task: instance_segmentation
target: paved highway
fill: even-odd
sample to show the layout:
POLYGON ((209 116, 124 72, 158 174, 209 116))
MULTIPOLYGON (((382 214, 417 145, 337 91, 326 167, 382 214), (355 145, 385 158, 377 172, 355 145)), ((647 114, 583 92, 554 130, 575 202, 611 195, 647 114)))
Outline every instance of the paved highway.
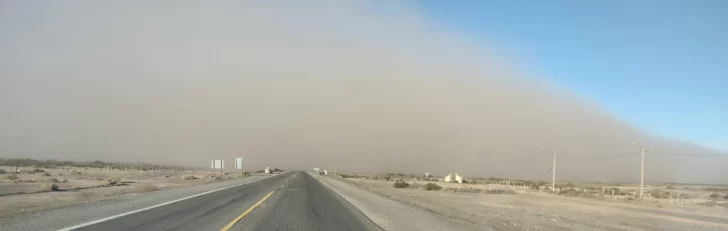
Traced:
POLYGON ((155 207, 130 212, 68 228, 75 230, 263 230, 382 230, 338 195, 304 172, 290 172, 252 183, 220 190, 169 203, 164 203, 155 207))

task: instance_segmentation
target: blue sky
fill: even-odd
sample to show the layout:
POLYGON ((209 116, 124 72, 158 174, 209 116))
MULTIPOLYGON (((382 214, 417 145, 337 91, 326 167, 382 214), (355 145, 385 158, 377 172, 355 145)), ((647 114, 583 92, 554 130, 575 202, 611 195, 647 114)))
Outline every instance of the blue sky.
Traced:
POLYGON ((454 1, 419 1, 420 9, 444 27, 466 34, 466 36, 515 51, 528 67, 535 70, 549 81, 567 88, 629 123, 654 134, 693 142, 728 151, 728 1, 644 1, 454 1))

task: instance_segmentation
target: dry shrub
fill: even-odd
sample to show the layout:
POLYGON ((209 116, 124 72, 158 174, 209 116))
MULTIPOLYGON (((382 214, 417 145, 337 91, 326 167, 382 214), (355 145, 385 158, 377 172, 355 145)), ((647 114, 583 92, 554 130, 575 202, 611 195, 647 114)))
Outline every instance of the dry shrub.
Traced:
POLYGON ((5 174, 8 172, 6 170, 2 169, 0 169, 0 174, 5 174))
POLYGON ((104 187, 116 186, 119 181, 115 179, 105 179, 107 180, 103 180, 99 185, 99 186, 104 187))
POLYGON ((47 192, 58 191, 59 189, 57 185, 55 184, 44 184, 42 185, 41 185, 38 191, 41 192, 47 192))
POLYGON ((160 188, 152 184, 146 183, 141 183, 136 186, 137 188, 145 192, 154 191, 158 190, 160 188))
POLYGON ((69 174, 74 175, 82 175, 82 173, 78 171, 74 170, 69 174))
POLYGON ((483 192, 483 190, 478 188, 473 188, 467 187, 465 188, 449 188, 446 190, 451 191, 457 192, 472 193, 479 193, 483 192))
POLYGON ((397 181, 392 185, 396 188, 406 188, 410 185, 408 183, 402 180, 399 180, 397 181))
POLYGON ((40 175, 44 176, 51 176, 49 173, 45 172, 40 175))
POLYGON ((67 178, 64 178, 62 182, 63 183, 68 183, 68 182, 67 178))
POLYGON ((179 177, 181 178, 179 179, 184 180, 193 180, 198 178, 193 175, 184 175, 179 177))
POLYGON ((669 192, 665 192, 657 190, 653 191, 651 191, 650 194, 652 197, 660 199, 662 198, 662 199, 666 198, 670 198, 670 196, 669 192))
POLYGON ((50 182, 57 183, 59 182, 59 180, 55 178, 50 178, 50 182))
POLYGON ((442 189, 442 186, 440 186, 434 183, 427 183, 425 186, 425 190, 428 191, 438 191, 442 189))
POLYGON ((516 195, 517 193, 516 191, 509 189, 488 189, 490 190, 486 190, 482 191, 482 193, 487 194, 491 194, 508 195, 516 195))
POLYGON ((18 180, 19 178, 17 175, 13 174, 6 176, 5 178, 9 180, 18 180))

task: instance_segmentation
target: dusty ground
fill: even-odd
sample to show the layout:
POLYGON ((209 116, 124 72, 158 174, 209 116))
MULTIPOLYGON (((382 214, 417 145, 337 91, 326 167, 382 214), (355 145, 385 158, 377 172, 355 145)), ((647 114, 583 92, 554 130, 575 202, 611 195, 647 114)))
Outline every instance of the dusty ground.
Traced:
MULTIPOLYGON (((427 191, 411 188, 399 189, 392 186, 392 182, 378 180, 356 179, 350 178, 340 179, 358 187, 403 203, 453 219, 470 223, 479 226, 485 225, 498 230, 728 230, 728 208, 717 206, 712 207, 700 206, 681 206, 673 201, 651 202, 641 203, 631 200, 626 200, 627 196, 619 197, 580 198, 554 195, 541 192, 525 190, 515 190, 511 187, 499 185, 480 185, 476 186, 452 184, 437 182, 446 188, 442 191, 427 191), (478 187, 485 189, 511 189, 516 195, 475 193, 466 192, 462 188, 471 188, 478 187), (461 188, 458 193, 447 188, 461 188)), ((410 183, 427 183, 410 181, 410 183)))
MULTIPOLYGON (((0 209, 0 217, 29 213, 72 205, 122 197, 128 195, 154 191, 167 188, 183 187, 208 183, 221 180, 217 178, 220 173, 176 171, 170 170, 154 171, 108 170, 95 168, 45 169, 41 172, 29 173, 36 168, 20 168, 23 173, 13 174, 14 168, 4 166, 0 167, 8 172, 0 175, 0 209), (56 185, 58 189, 50 190, 50 185, 56 185)), ((235 178, 234 173, 230 173, 221 179, 230 179, 235 178)))

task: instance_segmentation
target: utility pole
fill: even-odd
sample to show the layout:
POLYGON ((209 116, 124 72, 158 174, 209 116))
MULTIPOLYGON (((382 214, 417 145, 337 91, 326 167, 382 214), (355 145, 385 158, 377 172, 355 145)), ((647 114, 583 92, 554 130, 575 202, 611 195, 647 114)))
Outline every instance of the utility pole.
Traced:
POLYGON ((555 194, 556 193, 555 186, 555 179, 556 161, 556 157, 557 153, 549 149, 544 146, 542 148, 552 153, 553 155, 553 160, 552 177, 552 190, 555 194))
POLYGON ((644 199, 643 198, 644 179, 644 163, 645 153, 645 149, 635 142, 633 142, 634 145, 641 149, 641 170, 640 189, 640 200, 644 199))

